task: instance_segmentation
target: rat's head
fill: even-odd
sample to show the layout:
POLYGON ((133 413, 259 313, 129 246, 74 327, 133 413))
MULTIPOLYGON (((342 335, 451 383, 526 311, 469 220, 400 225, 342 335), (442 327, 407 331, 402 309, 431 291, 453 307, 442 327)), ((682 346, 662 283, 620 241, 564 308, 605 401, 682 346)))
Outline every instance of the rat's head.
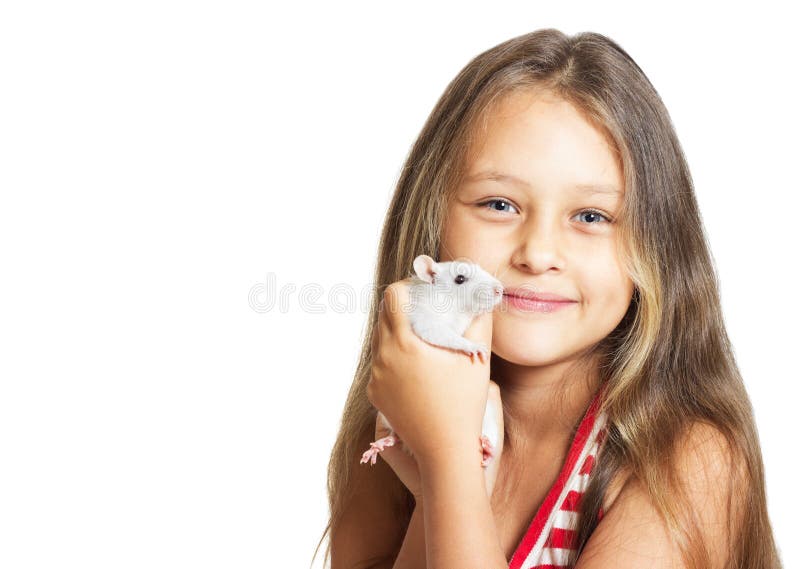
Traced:
POLYGON ((435 287, 435 298, 445 310, 456 309, 461 312, 479 313, 490 312, 503 298, 503 284, 477 264, 463 261, 436 262, 430 256, 420 255, 415 258, 413 265, 416 275, 422 280, 431 284, 435 287))

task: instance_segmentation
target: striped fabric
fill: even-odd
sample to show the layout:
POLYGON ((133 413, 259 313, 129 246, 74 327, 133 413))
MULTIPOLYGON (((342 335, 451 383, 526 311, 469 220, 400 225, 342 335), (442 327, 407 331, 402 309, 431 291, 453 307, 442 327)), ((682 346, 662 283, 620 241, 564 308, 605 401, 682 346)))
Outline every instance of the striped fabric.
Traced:
MULTIPOLYGON (((570 567, 567 563, 576 535, 574 531, 579 517, 578 508, 582 497, 589 483, 589 477, 606 435, 606 413, 597 414, 603 389, 601 388, 593 399, 579 426, 559 476, 536 514, 511 559, 508 569, 553 569, 570 567)), ((602 517, 603 513, 601 508, 598 518, 602 517)))

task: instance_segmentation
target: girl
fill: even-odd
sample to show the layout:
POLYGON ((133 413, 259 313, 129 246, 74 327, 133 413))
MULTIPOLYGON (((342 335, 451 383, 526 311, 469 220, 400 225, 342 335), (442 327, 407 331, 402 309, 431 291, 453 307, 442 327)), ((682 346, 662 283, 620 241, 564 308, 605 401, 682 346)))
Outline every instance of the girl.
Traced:
POLYGON ((751 407, 725 330, 714 269, 684 156, 664 105, 641 69, 615 42, 595 32, 570 36, 549 28, 506 41, 473 59, 446 89, 411 150, 386 217, 375 278, 378 285, 360 360, 329 466, 330 554, 333 569, 378 568, 616 567, 771 568, 780 566, 766 507, 763 464, 751 407), (476 319, 466 335, 493 347, 487 364, 423 342, 410 331, 403 309, 412 260, 422 252, 441 260, 467 259, 494 273, 507 288, 503 304, 492 313, 476 319), (501 407, 503 440, 489 469, 481 469, 479 437, 485 404, 501 407), (376 407, 385 414, 414 456, 389 446, 374 467, 358 463, 369 443, 385 434, 376 428, 376 407), (530 298, 558 294, 556 303, 530 298))

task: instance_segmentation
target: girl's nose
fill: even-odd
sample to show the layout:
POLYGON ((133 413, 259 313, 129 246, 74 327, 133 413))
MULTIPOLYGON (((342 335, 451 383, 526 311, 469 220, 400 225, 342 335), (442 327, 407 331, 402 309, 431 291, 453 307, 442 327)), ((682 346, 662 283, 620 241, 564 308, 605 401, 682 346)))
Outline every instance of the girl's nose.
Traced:
POLYGON ((514 256, 514 264, 523 269, 537 273, 542 273, 554 268, 559 269, 563 268, 564 260, 562 256, 560 236, 556 227, 542 222, 531 220, 531 224, 524 235, 514 256))

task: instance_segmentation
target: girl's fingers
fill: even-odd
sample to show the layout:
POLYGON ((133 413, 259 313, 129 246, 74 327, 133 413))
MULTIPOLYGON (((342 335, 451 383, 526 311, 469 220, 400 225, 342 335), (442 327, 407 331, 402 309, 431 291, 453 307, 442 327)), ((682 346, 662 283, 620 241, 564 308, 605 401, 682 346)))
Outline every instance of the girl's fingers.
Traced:
POLYGON ((379 319, 383 327, 391 331, 395 328, 394 315, 397 310, 397 306, 398 302, 396 286, 393 283, 386 287, 383 294, 379 319))
POLYGON ((381 317, 385 322, 388 329, 393 333, 400 331, 405 331, 408 327, 407 315, 410 307, 410 296, 409 289, 412 279, 408 278, 403 280, 394 282, 387 287, 384 293, 383 299, 384 303, 381 317))

